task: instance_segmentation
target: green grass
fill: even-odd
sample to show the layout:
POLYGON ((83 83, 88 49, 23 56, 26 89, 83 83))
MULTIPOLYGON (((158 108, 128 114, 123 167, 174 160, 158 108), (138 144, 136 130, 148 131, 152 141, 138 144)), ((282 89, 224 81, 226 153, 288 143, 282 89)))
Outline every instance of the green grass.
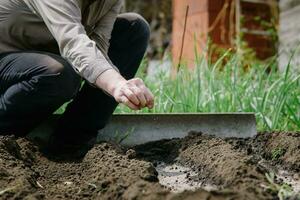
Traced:
MULTIPOLYGON (((263 63, 254 61, 246 68, 242 67, 241 60, 237 55, 232 54, 228 51, 213 64, 207 62, 207 59, 196 57, 196 69, 192 71, 188 70, 183 66, 175 79, 171 78, 169 73, 162 72, 154 78, 148 77, 139 72, 139 76, 143 78, 155 95, 155 108, 152 110, 145 109, 136 113, 170 113, 203 112, 207 113, 222 112, 253 112, 256 114, 258 127, 259 131, 282 130, 289 130, 291 131, 300 130, 300 75, 293 72, 290 65, 288 64, 285 72, 278 72, 275 60, 263 63)), ((133 112, 123 106, 119 106, 116 111, 118 113, 128 113, 133 112)))

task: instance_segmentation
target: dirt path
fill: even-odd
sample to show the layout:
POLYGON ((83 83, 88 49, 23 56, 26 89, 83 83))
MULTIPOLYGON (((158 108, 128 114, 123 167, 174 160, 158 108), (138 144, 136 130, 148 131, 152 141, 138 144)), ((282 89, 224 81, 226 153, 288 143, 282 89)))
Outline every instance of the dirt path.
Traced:
MULTIPOLYGON (((0 199, 192 199, 276 199, 277 192, 265 189, 271 184, 266 178, 265 173, 269 173, 271 169, 285 169, 292 173, 294 180, 299 179, 300 159, 300 133, 285 133, 259 134, 257 137, 245 140, 235 139, 222 139, 195 133, 184 139, 177 139, 146 144, 126 151, 115 145, 104 143, 97 145, 81 160, 50 160, 42 155, 35 146, 25 139, 16 139, 12 137, 0 137, 0 199), (213 184, 219 189, 208 192, 202 189, 180 193, 173 193, 159 183, 158 164, 159 160, 169 164, 178 164, 192 169, 196 173, 192 175, 189 171, 184 172, 188 180, 194 183, 213 184)), ((297 199, 296 195, 290 198, 297 199)))

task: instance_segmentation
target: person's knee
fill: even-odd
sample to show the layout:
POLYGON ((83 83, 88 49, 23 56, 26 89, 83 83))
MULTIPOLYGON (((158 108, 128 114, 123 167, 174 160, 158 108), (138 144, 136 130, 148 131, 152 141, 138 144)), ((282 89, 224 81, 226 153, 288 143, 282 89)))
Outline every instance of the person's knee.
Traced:
POLYGON ((127 20, 130 24, 130 28, 134 33, 137 39, 142 39, 147 42, 148 42, 150 35, 150 27, 148 22, 140 15, 136 13, 122 13, 124 14, 120 14, 119 17, 127 20))
POLYGON ((67 61, 60 57, 55 55, 51 56, 52 55, 45 55, 40 58, 40 65, 44 66, 46 70, 44 74, 44 79, 48 84, 49 89, 53 91, 53 94, 56 94, 58 97, 67 101, 73 98, 75 95, 79 90, 81 83, 81 78, 67 61))

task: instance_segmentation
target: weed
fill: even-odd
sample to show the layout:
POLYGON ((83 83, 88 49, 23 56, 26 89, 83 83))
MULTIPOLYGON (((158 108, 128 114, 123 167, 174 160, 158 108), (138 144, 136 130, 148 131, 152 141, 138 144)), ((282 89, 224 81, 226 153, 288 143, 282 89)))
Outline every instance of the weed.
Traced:
POLYGON ((269 183, 269 184, 266 188, 272 192, 277 193, 277 195, 280 200, 284 200, 288 199, 288 198, 293 196, 294 194, 292 187, 285 183, 281 184, 276 183, 275 180, 276 177, 274 173, 272 171, 271 173, 267 173, 265 174, 267 179, 269 183))
POLYGON ((114 139, 115 137, 114 141, 116 141, 118 145, 119 144, 120 144, 125 140, 134 132, 135 128, 133 126, 131 129, 124 133, 119 133, 117 130, 115 134, 115 135, 114 139))
POLYGON ((274 162, 274 160, 278 160, 280 157, 284 155, 286 151, 284 149, 280 148, 275 148, 277 149, 273 149, 271 154, 271 158, 274 162))

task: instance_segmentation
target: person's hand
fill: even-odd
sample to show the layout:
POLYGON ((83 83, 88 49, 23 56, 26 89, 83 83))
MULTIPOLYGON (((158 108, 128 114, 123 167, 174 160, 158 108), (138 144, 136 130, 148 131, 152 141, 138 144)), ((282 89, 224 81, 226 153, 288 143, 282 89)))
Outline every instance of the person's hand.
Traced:
POLYGON ((147 107, 150 109, 152 109, 154 105, 154 97, 150 90, 147 88, 142 80, 138 78, 135 78, 130 80, 119 83, 116 87, 113 95, 117 102, 125 104, 125 105, 134 110, 138 110, 147 107))
POLYGON ((138 78, 135 78, 130 80, 126 80, 117 72, 113 70, 108 70, 101 75, 96 81, 96 85, 107 92, 114 97, 117 102, 124 104, 133 110, 139 110, 146 107, 152 109, 154 105, 154 97, 150 90, 147 88, 142 80, 138 78))

